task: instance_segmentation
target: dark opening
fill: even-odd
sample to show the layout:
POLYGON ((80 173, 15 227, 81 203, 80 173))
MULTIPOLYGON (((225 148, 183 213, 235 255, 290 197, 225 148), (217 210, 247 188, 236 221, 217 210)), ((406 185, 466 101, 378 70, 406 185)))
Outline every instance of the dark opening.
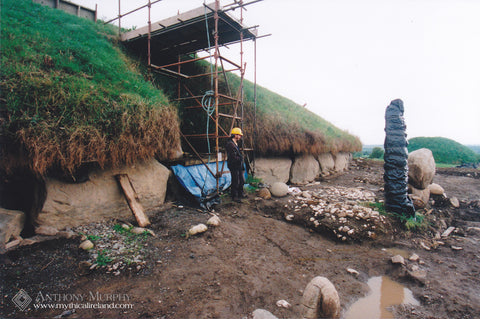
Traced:
POLYGON ((7 175, 3 172, 0 172, 0 206, 6 209, 23 211, 26 216, 24 228, 20 235, 23 237, 32 237, 35 233, 36 220, 46 200, 46 188, 44 179, 35 175, 31 172, 22 170, 23 171, 17 171, 11 174, 7 175))

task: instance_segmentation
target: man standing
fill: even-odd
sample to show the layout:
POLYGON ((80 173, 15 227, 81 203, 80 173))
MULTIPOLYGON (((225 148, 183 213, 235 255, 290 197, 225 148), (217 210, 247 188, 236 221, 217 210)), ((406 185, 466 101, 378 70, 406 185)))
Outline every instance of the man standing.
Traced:
POLYGON ((243 192, 244 178, 244 162, 242 154, 239 149, 238 144, 243 135, 241 129, 237 127, 232 129, 230 138, 226 143, 225 147, 227 154, 227 164, 229 169, 231 173, 231 196, 233 201, 240 202, 240 199, 245 196, 243 192))

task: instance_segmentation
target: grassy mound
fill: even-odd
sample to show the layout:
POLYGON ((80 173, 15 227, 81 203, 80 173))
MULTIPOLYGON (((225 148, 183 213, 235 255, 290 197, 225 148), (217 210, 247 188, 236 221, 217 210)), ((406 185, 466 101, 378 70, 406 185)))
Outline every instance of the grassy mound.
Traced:
MULTIPOLYGON (((294 155, 307 154, 316 155, 327 152, 335 154, 339 152, 354 152, 362 149, 360 139, 336 127, 319 116, 292 101, 261 87, 257 87, 257 153, 263 155, 294 155)), ((252 117, 253 103, 246 103, 247 130, 253 133, 253 121, 247 119, 252 117)), ((247 100, 253 101, 253 84, 247 81, 244 86, 247 100)))
MULTIPOLYGON (((362 146, 358 138, 336 127, 319 116, 288 99, 263 87, 257 85, 257 105, 256 114, 257 130, 255 135, 254 131, 255 113, 254 106, 254 86, 252 82, 244 80, 244 128, 247 148, 254 145, 258 155, 265 156, 310 154, 315 155, 327 152, 353 152, 361 150, 362 146), (257 140, 254 144, 254 134, 257 140)), ((197 134, 206 133, 206 125, 207 119, 204 112, 184 108, 193 105, 191 101, 178 104, 182 121, 182 131, 188 134, 197 134)), ((226 79, 220 72, 219 81, 219 92, 226 92, 231 91, 231 95, 236 95, 240 84, 240 77, 232 73, 228 73, 226 79)), ((210 81, 208 77, 191 79, 186 83, 193 95, 200 96, 206 93, 200 89, 210 88, 210 81)), ((210 65, 203 60, 192 65, 188 64, 182 65, 182 73, 189 74, 200 74, 210 72, 210 65)), ((166 91, 172 99, 177 98, 176 81, 156 74, 156 80, 159 86, 165 88, 172 88, 166 91)), ((203 140, 194 142, 196 149, 205 152, 207 143, 203 140)), ((231 119, 221 119, 222 127, 230 127, 231 119)), ((220 113, 231 113, 231 105, 228 109, 220 107, 220 113)), ((214 132, 213 125, 210 121, 209 134, 214 132)), ((184 146, 187 151, 188 146, 184 146)))
POLYGON ((115 29, 95 23, 25 0, 1 0, 1 73, 0 84, 3 125, 2 134, 2 160, 0 169, 7 171, 23 166, 38 174, 45 174, 50 168, 57 167, 71 173, 84 162, 96 161, 102 166, 130 163, 155 156, 165 159, 174 157, 180 143, 178 117, 175 109, 171 107, 165 95, 145 80, 138 66, 119 49, 115 42, 115 29))
MULTIPOLYGON (((146 73, 142 63, 129 57, 117 42, 116 28, 93 22, 25 0, 1 0, 1 27, 0 124, 0 157, 0 171, 11 172, 18 168, 26 169, 38 175, 44 175, 52 169, 59 169, 71 174, 85 162, 98 162, 101 167, 132 163, 139 160, 155 157, 164 160, 174 158, 180 148, 180 126, 185 133, 206 133, 206 113, 196 113, 186 109, 184 105, 172 105, 167 96, 176 97, 176 81, 156 77, 153 82, 145 81, 146 73)), ((255 135, 257 154, 266 156, 351 152, 362 149, 359 139, 339 129, 315 114, 289 100, 262 87, 257 87, 257 131, 255 135)), ((254 129, 253 84, 244 80, 245 103, 244 124, 248 147, 253 146, 254 129)), ((234 94, 241 82, 238 76, 229 73, 227 79, 234 94)), ((210 67, 207 62, 200 62, 192 66, 202 73, 210 67)), ((198 88, 208 88, 210 79, 195 79, 198 88)), ((196 147, 201 151, 206 148, 206 141, 198 141, 196 147)), ((226 92, 227 82, 221 77, 220 90, 226 92)), ((208 129, 213 133, 213 122, 208 129)), ((194 92, 196 96, 206 92, 194 92)))
POLYGON ((418 137, 409 139, 408 151, 410 152, 422 148, 426 148, 432 151, 436 163, 449 164, 475 163, 480 161, 480 154, 476 154, 473 150, 453 140, 441 137, 418 137))

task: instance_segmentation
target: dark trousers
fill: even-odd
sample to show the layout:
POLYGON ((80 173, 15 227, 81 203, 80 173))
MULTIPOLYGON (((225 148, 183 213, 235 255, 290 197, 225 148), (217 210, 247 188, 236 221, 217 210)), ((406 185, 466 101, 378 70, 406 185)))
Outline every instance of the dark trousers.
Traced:
POLYGON ((233 199, 240 198, 242 197, 243 193, 244 178, 244 174, 243 170, 230 170, 231 174, 231 195, 233 199))

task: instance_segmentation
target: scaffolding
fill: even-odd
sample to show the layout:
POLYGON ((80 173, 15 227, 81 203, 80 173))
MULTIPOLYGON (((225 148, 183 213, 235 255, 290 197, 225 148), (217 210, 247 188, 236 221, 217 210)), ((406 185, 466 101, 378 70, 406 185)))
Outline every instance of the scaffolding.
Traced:
MULTIPOLYGON (((218 191, 218 180, 222 174, 229 172, 219 163, 225 159, 219 141, 230 137, 231 130, 235 125, 243 129, 244 107, 243 84, 246 66, 243 49, 244 42, 251 39, 254 44, 254 113, 256 113, 256 54, 257 26, 247 27, 243 25, 243 16, 246 6, 263 0, 248 1, 237 0, 221 8, 219 0, 201 7, 155 23, 151 22, 151 6, 161 0, 153 1, 149 0, 147 4, 129 12, 121 14, 119 1, 119 12, 117 17, 105 23, 109 23, 118 19, 119 33, 122 41, 129 49, 145 59, 150 70, 177 79, 177 101, 187 106, 183 108, 189 112, 206 112, 207 122, 207 131, 203 134, 181 131, 181 135, 185 143, 212 175, 216 178, 218 191), (144 8, 148 8, 148 26, 121 34, 121 18, 144 8), (184 70, 188 64, 207 59, 210 61, 210 72, 194 74, 187 74, 184 70), (211 81, 210 89, 203 94, 196 93, 189 86, 189 81, 208 76, 211 81), (221 55, 220 48, 232 44, 240 44, 240 62, 237 63, 221 55), (232 92, 227 76, 231 72, 239 72, 240 82, 236 93, 232 92), (191 142, 196 139, 206 139, 208 143, 208 150, 207 154, 200 154, 191 142), (228 11, 240 9, 240 21, 231 16, 228 11), (216 172, 212 171, 207 164, 213 158, 216 163, 216 172), (219 85, 219 80, 222 75, 226 87, 222 91, 219 85), (213 133, 209 129, 208 120, 213 122, 213 133), (210 147, 210 141, 214 141, 214 152, 210 147), (205 56, 199 57, 198 52, 207 52, 205 56), (208 159, 203 158, 208 155, 208 159)), ((250 171, 254 174, 254 145, 241 145, 241 150, 246 156, 250 171)), ((250 132, 255 139, 256 131, 256 123, 254 123, 254 132, 250 132)))

